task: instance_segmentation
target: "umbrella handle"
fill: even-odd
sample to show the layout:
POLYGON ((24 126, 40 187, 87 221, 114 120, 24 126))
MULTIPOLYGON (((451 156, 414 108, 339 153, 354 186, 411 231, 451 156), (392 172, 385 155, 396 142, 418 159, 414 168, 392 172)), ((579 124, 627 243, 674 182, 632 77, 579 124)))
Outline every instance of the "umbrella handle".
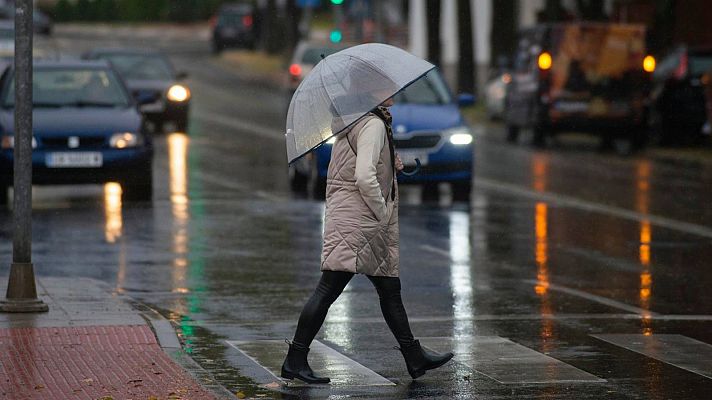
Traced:
POLYGON ((415 158, 416 166, 413 171, 409 172, 405 172, 403 169, 400 173, 406 176, 412 176, 416 174, 420 171, 421 167, 421 163, 419 159, 417 158, 415 158))

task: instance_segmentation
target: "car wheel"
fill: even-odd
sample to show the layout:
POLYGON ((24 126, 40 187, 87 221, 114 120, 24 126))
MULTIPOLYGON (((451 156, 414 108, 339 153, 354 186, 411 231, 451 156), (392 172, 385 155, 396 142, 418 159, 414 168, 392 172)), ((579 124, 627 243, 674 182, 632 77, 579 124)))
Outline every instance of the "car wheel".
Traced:
POLYGON ((536 147, 542 148, 546 146, 546 128, 540 125, 533 128, 533 132, 532 145, 536 147))
POLYGON ((293 192, 297 192, 302 193, 306 192, 308 187, 309 176, 306 175, 298 171, 296 167, 290 165, 289 170, 290 187, 293 192))
POLYGON ((214 40, 212 44, 212 50, 213 54, 218 55, 222 52, 223 48, 223 44, 221 42, 214 40))
POLYGON ((507 134, 506 141, 510 143, 515 143, 518 141, 520 129, 518 126, 511 125, 507 125, 507 134))
POLYGON ((128 181, 122 184, 122 201, 135 201, 146 202, 151 201, 153 196, 152 173, 152 168, 148 168, 150 169, 145 173, 141 179, 128 181))
POLYGON ((472 183, 469 181, 464 181, 462 182, 455 182, 451 184, 453 200, 456 201, 462 201, 469 202, 471 194, 472 188, 472 183))
POLYGON ((153 124, 153 132, 157 134, 163 133, 164 125, 163 121, 154 121, 153 124))
POLYGON ((326 193, 326 178, 319 176, 316 157, 313 157, 310 166, 310 173, 308 186, 308 190, 314 199, 322 200, 325 199, 326 193))
POLYGON ((422 185, 421 198, 423 203, 432 202, 437 202, 439 199, 439 184, 436 182, 429 182, 431 183, 426 183, 422 185))
POLYGON ((3 184, 1 185, 0 186, 0 205, 4 205, 3 206, 8 204, 8 192, 9 186, 4 184, 3 184))
POLYGON ((175 121, 175 129, 180 132, 187 133, 188 123, 188 116, 186 115, 181 117, 175 121))

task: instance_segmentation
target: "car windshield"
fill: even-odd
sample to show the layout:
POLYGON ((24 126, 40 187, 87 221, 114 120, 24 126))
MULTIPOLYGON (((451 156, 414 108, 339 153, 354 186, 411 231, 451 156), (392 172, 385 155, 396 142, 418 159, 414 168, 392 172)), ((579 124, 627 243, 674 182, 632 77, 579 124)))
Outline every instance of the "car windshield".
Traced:
MULTIPOLYGON (((129 99, 114 73, 107 69, 92 69, 70 68, 65 69, 53 68, 49 69, 35 68, 33 75, 33 106, 38 107, 127 107, 130 103, 129 99)), ((14 78, 5 92, 3 106, 8 107, 14 106, 14 78)))
POLYGON ((234 26, 239 25, 239 26, 243 25, 244 20, 242 19, 250 14, 247 13, 233 12, 227 12, 220 14, 218 24, 222 26, 234 26))
POLYGON ((440 105, 452 103, 452 97, 440 73, 436 70, 432 70, 424 77, 418 80, 409 86, 403 91, 396 95, 394 100, 397 103, 432 105, 440 105))
POLYGON ((302 57, 301 63, 309 65, 316 65, 322 59, 321 55, 327 56, 336 53, 341 49, 330 47, 319 47, 317 48, 310 48, 306 49, 302 57))
POLYGON ((169 64, 162 56, 158 55, 128 54, 107 54, 98 57, 110 61, 123 77, 128 80, 173 80, 173 71, 169 64))
POLYGON ((15 32, 13 29, 4 28, 0 28, 0 40, 14 40, 15 32))
POLYGON ((689 64, 690 74, 693 76, 700 76, 708 71, 712 68, 712 54, 706 54, 704 55, 697 55, 691 56, 689 60, 689 64))

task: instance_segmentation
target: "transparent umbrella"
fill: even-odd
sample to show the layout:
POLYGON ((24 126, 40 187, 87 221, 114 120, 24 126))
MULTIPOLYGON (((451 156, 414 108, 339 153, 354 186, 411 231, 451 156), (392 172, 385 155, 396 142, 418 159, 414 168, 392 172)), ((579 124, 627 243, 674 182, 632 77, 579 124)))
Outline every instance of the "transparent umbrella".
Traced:
POLYGON ((288 110, 286 126, 286 143, 288 162, 291 163, 356 122, 371 110, 434 68, 434 65, 394 46, 376 43, 370 43, 351 47, 323 58, 303 80, 293 95, 288 110))

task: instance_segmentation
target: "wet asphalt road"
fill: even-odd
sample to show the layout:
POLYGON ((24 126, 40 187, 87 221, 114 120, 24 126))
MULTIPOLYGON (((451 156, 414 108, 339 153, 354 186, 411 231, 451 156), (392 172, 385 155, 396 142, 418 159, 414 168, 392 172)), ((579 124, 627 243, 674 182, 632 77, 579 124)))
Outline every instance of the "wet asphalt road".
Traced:
MULTIPOLYGON (((282 398, 451 398, 708 399, 712 385, 712 273, 708 265, 712 255, 712 166, 660 162, 644 155, 630 158, 598 153, 590 142, 564 141, 545 151, 535 151, 525 144, 507 145, 498 125, 477 126, 475 191, 469 204, 450 202, 446 187, 439 201, 421 204, 417 188, 404 188, 401 216, 401 267, 405 301, 415 335, 433 349, 454 349, 455 361, 412 382, 379 311, 376 293, 364 277, 355 278, 332 309, 318 339, 325 349, 312 351, 344 362, 346 371, 364 367, 364 376, 344 378, 330 387, 282 386, 267 369, 279 364, 287 346, 276 342, 292 335, 300 309, 318 280, 323 203, 289 193, 282 135, 284 94, 271 86, 249 81, 209 54, 207 41, 198 35, 164 32, 159 42, 137 33, 86 32, 61 29, 51 45, 73 54, 95 46, 150 44, 168 49, 178 69, 189 71, 194 100, 189 131, 155 136, 154 203, 121 203, 117 186, 36 188, 34 212, 34 263, 39 275, 92 277, 108 282, 119 292, 153 307, 174 322, 187 351, 228 389, 251 396, 282 398)), ((11 256, 10 212, 0 210, 0 262, 8 266, 11 256)))

